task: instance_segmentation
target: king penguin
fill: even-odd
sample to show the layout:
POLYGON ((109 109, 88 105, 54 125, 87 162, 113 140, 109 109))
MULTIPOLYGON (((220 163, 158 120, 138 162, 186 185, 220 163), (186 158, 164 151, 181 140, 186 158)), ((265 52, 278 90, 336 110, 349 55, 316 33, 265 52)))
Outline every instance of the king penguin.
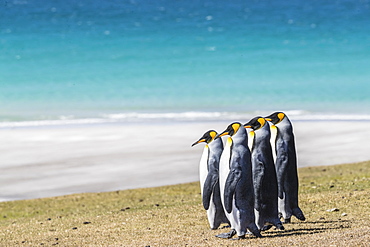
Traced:
POLYGON ((200 143, 205 142, 206 144, 204 148, 199 167, 200 181, 200 185, 202 197, 202 202, 204 207, 207 212, 207 216, 210 227, 213 230, 218 228, 220 224, 225 223, 230 224, 226 216, 221 202, 219 182, 219 165, 220 159, 223 149, 223 143, 221 138, 215 139, 217 132, 213 130, 209 130, 197 141, 191 145, 193 146, 200 143))
POLYGON ((248 144, 251 154, 252 169, 254 189, 254 196, 255 200, 254 207, 257 227, 261 230, 267 230, 273 225, 279 229, 284 231, 284 228, 278 216, 278 191, 276 174, 270 141, 271 134, 269 125, 263 117, 255 117, 243 126, 247 129, 248 137, 248 144))
POLYGON ((298 190, 299 186, 297 170, 297 160, 295 144, 295 140, 293 132, 293 127, 288 117, 282 112, 276 112, 264 118, 271 122, 271 145, 273 150, 278 183, 278 203, 279 213, 283 218, 285 223, 289 223, 293 214, 298 220, 304 221, 305 217, 298 205, 298 190))
POLYGON ((226 215, 230 222, 231 228, 230 232, 217 235, 215 237, 226 238, 230 238, 237 234, 238 239, 245 238, 246 231, 248 230, 257 237, 262 237, 255 223, 255 218, 253 206, 254 200, 250 151, 248 147, 248 137, 245 128, 238 122, 234 122, 228 126, 226 130, 217 136, 216 139, 225 135, 231 135, 228 138, 220 159, 219 178, 220 184, 221 200, 225 210, 226 215))

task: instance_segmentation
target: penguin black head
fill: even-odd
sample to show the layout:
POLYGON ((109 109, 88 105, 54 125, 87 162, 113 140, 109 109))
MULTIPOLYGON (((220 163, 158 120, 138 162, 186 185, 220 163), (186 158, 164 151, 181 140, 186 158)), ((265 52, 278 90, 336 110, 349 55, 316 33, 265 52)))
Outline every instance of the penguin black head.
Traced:
POLYGON ((271 122, 275 125, 281 122, 286 116, 283 112, 276 112, 264 118, 266 119, 266 120, 271 122))
POLYGON ((238 122, 233 122, 235 123, 231 123, 227 128, 227 129, 218 135, 217 135, 215 139, 216 139, 222 136, 228 135, 233 136, 239 129, 242 125, 238 122))
POLYGON ((199 140, 192 144, 192 146, 193 146, 200 143, 205 142, 208 144, 214 140, 217 135, 217 132, 213 130, 210 130, 206 132, 199 140))
POLYGON ((262 117, 258 116, 259 117, 256 117, 250 120, 248 123, 244 124, 244 128, 252 128, 253 130, 257 130, 261 128, 266 124, 266 120, 262 117))

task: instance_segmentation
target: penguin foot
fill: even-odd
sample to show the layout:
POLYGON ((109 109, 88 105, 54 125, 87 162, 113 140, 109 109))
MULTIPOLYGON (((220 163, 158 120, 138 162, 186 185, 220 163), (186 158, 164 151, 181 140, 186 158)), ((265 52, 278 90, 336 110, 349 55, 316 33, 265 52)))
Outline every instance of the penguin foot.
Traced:
POLYGON ((278 217, 279 219, 283 218, 283 216, 281 212, 278 213, 278 217))
POLYGON ((285 220, 284 218, 284 223, 291 223, 291 218, 286 218, 285 220))
POLYGON ((281 222, 279 221, 277 222, 271 223, 271 222, 263 226, 260 230, 261 231, 266 231, 270 229, 274 226, 278 229, 281 230, 285 230, 285 229, 281 222))
POLYGON ((263 236, 259 233, 261 232, 256 232, 258 233, 253 233, 254 236, 258 238, 262 238, 263 236))
POLYGON ((233 238, 230 240, 236 240, 245 239, 245 235, 241 235, 243 236, 238 236, 237 238, 233 238))
POLYGON ((261 231, 266 231, 270 229, 271 229, 272 225, 264 225, 261 229, 261 231))
POLYGON ((236 233, 236 230, 232 229, 231 231, 227 233, 223 233, 216 235, 215 236, 219 238, 229 239, 233 237, 236 233))
POLYGON ((283 227, 282 223, 279 223, 275 225, 277 229, 281 230, 285 230, 284 225, 283 227))
POLYGON ((255 230, 252 232, 251 230, 251 232, 254 236, 258 238, 262 237, 262 236, 259 230, 255 230))

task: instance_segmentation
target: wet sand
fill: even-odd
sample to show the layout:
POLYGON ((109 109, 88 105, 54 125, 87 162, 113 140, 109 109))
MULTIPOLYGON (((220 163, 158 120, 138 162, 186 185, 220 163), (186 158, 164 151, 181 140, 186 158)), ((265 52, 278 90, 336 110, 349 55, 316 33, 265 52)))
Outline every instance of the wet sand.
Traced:
MULTIPOLYGON (((157 186, 198 181, 198 164, 204 145, 190 146, 193 142, 199 139, 205 131, 212 129, 223 131, 230 122, 207 122, 197 123, 134 124, 115 125, 109 124, 101 125, 0 129, 0 201, 49 197, 74 193, 110 191, 136 188, 157 186)), ((370 160, 370 121, 293 121, 296 140, 299 167, 325 165, 331 165, 370 160)))

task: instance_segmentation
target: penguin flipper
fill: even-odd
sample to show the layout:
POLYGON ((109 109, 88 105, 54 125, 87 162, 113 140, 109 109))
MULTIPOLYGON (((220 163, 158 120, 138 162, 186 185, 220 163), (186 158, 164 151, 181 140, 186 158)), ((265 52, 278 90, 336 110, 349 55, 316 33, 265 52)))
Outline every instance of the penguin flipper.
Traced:
POLYGON ((214 188, 218 183, 218 174, 216 173, 212 173, 214 174, 209 173, 206 178, 203 188, 203 194, 202 198, 203 206, 207 211, 209 209, 211 197, 213 193, 214 189, 214 188))
POLYGON ((283 199, 284 195, 283 196, 284 190, 284 183, 286 175, 285 169, 287 166, 288 159, 287 158, 287 154, 284 152, 283 151, 281 155, 277 157, 276 162, 277 175, 278 187, 278 197, 281 199, 283 199))
MULTIPOLYGON (((256 210, 260 211, 260 209, 262 205, 263 198, 262 197, 263 192, 262 191, 262 185, 264 178, 264 172, 261 172, 255 177, 253 182, 256 184, 254 185, 255 191, 255 201, 254 206, 256 210)), ((266 167, 260 154, 257 157, 257 166, 264 167, 266 167)))
POLYGON ((241 170, 237 169, 233 169, 232 171, 231 169, 226 180, 225 186, 224 197, 225 208, 227 212, 227 213, 231 213, 232 209, 233 198, 234 196, 236 187, 238 183, 241 178, 242 173, 241 170))

